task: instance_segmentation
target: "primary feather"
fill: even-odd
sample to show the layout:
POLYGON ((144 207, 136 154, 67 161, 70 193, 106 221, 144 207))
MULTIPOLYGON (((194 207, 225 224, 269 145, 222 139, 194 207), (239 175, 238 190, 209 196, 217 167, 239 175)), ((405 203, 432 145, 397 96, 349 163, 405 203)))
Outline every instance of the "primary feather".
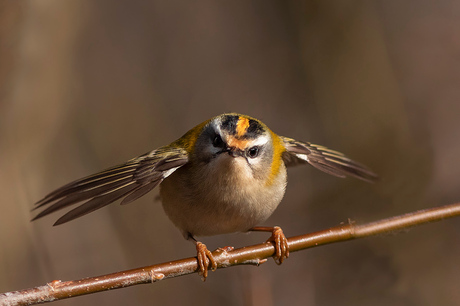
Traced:
POLYGON ((133 159, 122 165, 117 166, 75 181, 63 186, 49 194, 44 198, 36 203, 36 209, 52 204, 42 211, 31 220, 38 219, 51 213, 80 202, 86 201, 86 202, 63 215, 54 225, 62 224, 92 212, 124 197, 122 204, 127 204, 146 194, 159 184, 174 171, 188 162, 188 156, 186 151, 180 148, 172 146, 166 146, 153 151, 133 159))
POLYGON ((378 176, 365 166, 350 159, 340 152, 332 150, 322 146, 304 142, 297 141, 293 139, 285 137, 281 137, 285 146, 286 150, 283 155, 283 159, 287 167, 296 165, 298 164, 307 163, 324 172, 335 176, 343 178, 347 176, 351 176, 368 182, 373 182, 377 180, 378 176))

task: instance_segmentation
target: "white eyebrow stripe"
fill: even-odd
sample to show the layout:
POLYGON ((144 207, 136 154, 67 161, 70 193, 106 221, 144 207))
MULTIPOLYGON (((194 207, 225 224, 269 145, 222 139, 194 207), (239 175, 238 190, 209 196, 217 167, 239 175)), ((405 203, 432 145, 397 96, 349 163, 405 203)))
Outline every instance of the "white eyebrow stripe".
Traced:
POLYGON ((269 137, 266 135, 259 135, 258 138, 251 142, 252 147, 253 146, 257 146, 264 145, 270 141, 270 137, 269 137))

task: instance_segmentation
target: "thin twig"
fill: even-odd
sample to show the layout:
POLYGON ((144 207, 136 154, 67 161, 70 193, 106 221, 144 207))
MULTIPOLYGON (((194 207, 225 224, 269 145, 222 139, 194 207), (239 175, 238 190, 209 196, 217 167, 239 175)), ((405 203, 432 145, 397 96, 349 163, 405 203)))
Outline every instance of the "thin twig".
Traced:
MULTIPOLYGON (((76 296, 141 284, 151 283, 169 278, 185 275, 197 272, 197 262, 195 257, 184 259, 96 277, 92 277, 74 281, 63 282, 56 280, 42 286, 24 290, 0 294, 0 305, 29 305, 63 299, 76 296)), ((347 224, 309 234, 288 238, 290 252, 297 251, 321 245, 370 236, 403 229, 460 215, 460 203, 418 211, 362 225, 357 225, 351 222, 347 224)), ((229 248, 213 251, 214 258, 218 263, 218 268, 224 268, 232 266, 245 264, 258 265, 267 261, 266 259, 274 254, 274 246, 270 242, 233 250, 229 248)))

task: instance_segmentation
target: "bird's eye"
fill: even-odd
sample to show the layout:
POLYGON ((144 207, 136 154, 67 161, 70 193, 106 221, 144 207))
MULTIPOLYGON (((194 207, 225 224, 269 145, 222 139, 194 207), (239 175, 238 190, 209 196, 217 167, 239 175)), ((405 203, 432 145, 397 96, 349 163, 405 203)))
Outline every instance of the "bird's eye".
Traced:
POLYGON ((215 135, 215 137, 213 139, 212 143, 214 147, 222 147, 223 143, 223 141, 220 135, 215 135))
POLYGON ((259 148, 258 146, 254 146, 254 147, 249 148, 247 152, 247 156, 251 158, 256 158, 259 154, 259 148))

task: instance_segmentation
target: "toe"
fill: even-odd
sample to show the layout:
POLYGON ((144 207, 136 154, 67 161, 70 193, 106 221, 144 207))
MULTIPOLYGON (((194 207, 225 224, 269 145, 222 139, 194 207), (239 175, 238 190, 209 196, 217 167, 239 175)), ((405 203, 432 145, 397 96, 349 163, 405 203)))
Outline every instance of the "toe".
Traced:
POLYGON ((208 268, 211 263, 211 268, 214 272, 217 268, 217 263, 214 258, 211 252, 207 249, 206 245, 200 242, 196 242, 197 255, 198 267, 198 273, 203 276, 203 281, 205 281, 208 275, 208 268))
POLYGON ((277 226, 276 225, 273 229, 272 234, 268 241, 273 242, 275 246, 275 250, 274 259, 277 264, 282 264, 285 259, 289 257, 289 247, 287 239, 284 234, 281 228, 277 226))

